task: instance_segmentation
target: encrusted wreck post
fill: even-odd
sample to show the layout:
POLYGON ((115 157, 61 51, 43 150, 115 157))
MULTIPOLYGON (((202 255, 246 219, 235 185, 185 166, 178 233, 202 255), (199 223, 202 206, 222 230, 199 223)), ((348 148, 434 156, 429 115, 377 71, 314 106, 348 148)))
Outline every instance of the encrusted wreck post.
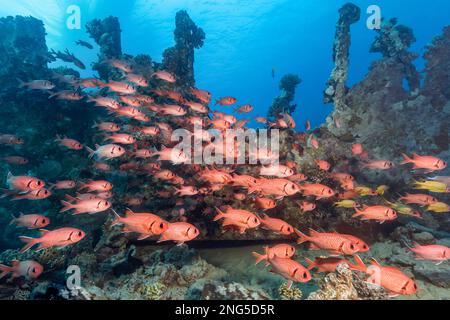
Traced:
POLYGON ((100 47, 99 62, 93 65, 93 69, 98 71, 99 74, 102 79, 109 79, 109 67, 101 62, 113 58, 119 58, 122 56, 121 33, 120 23, 117 17, 110 16, 102 20, 98 19, 94 19, 86 24, 86 30, 94 40, 100 47))
POLYGON ((177 12, 176 17, 176 27, 174 32, 175 46, 165 50, 163 54, 163 60, 162 64, 164 69, 176 75, 177 79, 177 85, 181 87, 191 87, 195 85, 194 68, 194 49, 198 49, 203 46, 205 35, 204 31, 193 22, 186 11, 182 10, 177 12))
POLYGON ((324 92, 324 103, 329 103, 334 102, 336 108, 343 104, 343 99, 347 91, 346 84, 348 76, 349 54, 349 50, 351 42, 350 26, 360 20, 360 8, 351 3, 347 3, 339 10, 340 16, 339 20, 336 26, 335 38, 333 52, 333 60, 335 63, 335 67, 332 72, 330 79, 327 81, 326 88, 324 92))
POLYGON ((281 113, 285 113, 292 114, 295 110, 296 106, 295 104, 291 104, 295 97, 295 93, 297 86, 301 83, 301 79, 297 75, 291 74, 286 74, 280 81, 279 88, 281 92, 279 96, 275 98, 268 112, 268 118, 277 118, 281 113))

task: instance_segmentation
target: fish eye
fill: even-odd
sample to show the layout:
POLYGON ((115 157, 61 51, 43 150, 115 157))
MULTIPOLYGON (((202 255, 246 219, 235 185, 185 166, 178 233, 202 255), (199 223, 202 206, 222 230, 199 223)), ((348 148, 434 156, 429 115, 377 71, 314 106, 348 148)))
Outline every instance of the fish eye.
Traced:
POLYGON ((82 236, 82 232, 80 231, 76 234, 80 237, 82 236))
POLYGON ((164 223, 161 222, 159 226, 161 230, 162 229, 164 228, 164 223))
POLYGON ((38 186, 41 185, 41 181, 38 180, 37 183, 38 186))
POLYGON ((308 275, 305 271, 302 275, 304 280, 305 279, 309 276, 308 275))
POLYGON ((417 286, 414 282, 413 287, 415 289, 417 289, 417 286))
POLYGON ((258 222, 257 218, 254 218, 254 222, 257 223, 258 222))
POLYGON ((354 250, 353 249, 355 248, 353 244, 350 244, 350 249, 354 250))
POLYGON ((36 268, 32 268, 31 272, 32 270, 32 273, 36 273, 36 268))

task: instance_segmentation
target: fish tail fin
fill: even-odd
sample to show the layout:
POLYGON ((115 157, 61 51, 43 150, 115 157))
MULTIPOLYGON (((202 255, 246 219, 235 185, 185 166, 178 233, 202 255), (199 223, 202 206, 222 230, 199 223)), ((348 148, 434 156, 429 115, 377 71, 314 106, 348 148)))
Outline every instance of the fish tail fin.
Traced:
POLYGON ((4 193, 1 196, 0 194, 0 199, 6 198, 6 197, 14 195, 15 193, 8 189, 0 188, 0 192, 4 193))
POLYGON ((86 149, 89 153, 88 159, 89 157, 89 159, 93 158, 93 157, 95 153, 95 151, 89 147, 87 146, 85 146, 86 149))
POLYGON ((7 183, 14 177, 12 173, 9 171, 8 170, 7 177, 7 181, 6 179, 7 183))
POLYGON ((48 99, 52 99, 54 97, 58 95, 58 92, 53 92, 55 93, 50 94, 48 98, 48 99))
POLYGON ((255 265, 256 265, 262 261, 265 260, 267 260, 267 255, 263 254, 260 254, 256 252, 252 252, 252 255, 256 258, 255 265))
POLYGON ((308 268, 306 269, 311 270, 317 266, 316 262, 308 258, 305 258, 305 259, 308 264, 308 268))
POLYGON ((404 159, 401 163, 400 161, 400 165, 409 164, 407 163, 412 163, 413 161, 409 156, 403 153, 402 154, 402 155, 404 159))
POLYGON ((19 88, 22 88, 26 86, 26 83, 22 80, 20 78, 16 78, 16 79, 19 83, 19 88))
POLYGON ((59 212, 62 213, 67 211, 73 209, 73 205, 70 203, 66 201, 62 200, 61 201, 62 206, 63 204, 63 208, 61 208, 59 212))
POLYGON ((11 216, 11 220, 9 224, 10 225, 12 225, 16 223, 17 219, 16 215, 15 217, 14 214, 11 213, 10 216, 11 216))
POLYGON ((12 268, 2 264, 0 264, 0 279, 2 279, 13 271, 13 269, 12 268))
POLYGON ((352 216, 353 218, 358 217, 362 215, 363 215, 363 211, 358 209, 358 208, 355 207, 354 210, 355 208, 355 212, 352 216))
POLYGON ((37 239, 25 236, 20 236, 19 239, 27 244, 19 251, 22 253, 24 253, 31 249, 31 247, 32 247, 37 243, 37 239))
POLYGON ((112 226, 114 226, 122 223, 121 222, 122 217, 113 209, 110 210, 113 212, 114 216, 115 219, 113 221, 111 225, 112 226))
POLYGON ((213 219, 213 221, 216 221, 220 219, 225 217, 225 214, 217 207, 215 207, 217 213, 218 213, 213 219))
POLYGON ((303 243, 307 241, 309 241, 310 237, 309 237, 295 228, 294 230, 298 237, 299 236, 298 240, 297 238, 297 243, 299 244, 303 243))
POLYGON ((365 272, 367 271, 367 267, 360 257, 356 254, 354 257, 356 264, 353 264, 349 267, 353 270, 358 271, 365 272))
MULTIPOLYGON (((407 247, 409 251, 413 251, 414 248, 405 241, 404 240, 400 242, 402 243, 407 247)), ((417 242, 413 242, 413 246, 417 246, 418 244, 417 242)))

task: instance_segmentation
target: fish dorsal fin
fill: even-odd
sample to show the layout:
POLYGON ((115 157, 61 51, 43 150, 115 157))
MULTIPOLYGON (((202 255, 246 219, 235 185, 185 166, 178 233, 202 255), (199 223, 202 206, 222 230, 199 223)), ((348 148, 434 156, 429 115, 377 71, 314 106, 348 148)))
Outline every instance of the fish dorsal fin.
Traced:
POLYGON ((97 149, 101 146, 99 144, 95 144, 95 148, 97 149))
POLYGON ((20 263, 20 261, 15 259, 11 261, 12 267, 17 267, 20 263))
POLYGON ((376 266, 380 267, 381 266, 375 258, 371 258, 371 263, 376 266))
POLYGON ((51 231, 44 229, 40 229, 39 231, 41 234, 43 236, 49 233, 51 231))
POLYGON ((319 233, 318 231, 314 230, 311 228, 309 228, 310 236, 313 237, 318 235, 319 233))
POLYGON ((135 212, 128 208, 126 208, 125 213, 125 215, 128 216, 126 217, 131 216, 135 214, 135 212))

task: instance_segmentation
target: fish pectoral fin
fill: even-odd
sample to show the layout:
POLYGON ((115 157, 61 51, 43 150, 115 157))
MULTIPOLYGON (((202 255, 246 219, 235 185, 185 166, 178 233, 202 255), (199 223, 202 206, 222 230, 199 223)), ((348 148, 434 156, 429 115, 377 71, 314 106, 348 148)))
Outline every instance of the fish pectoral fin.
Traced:
POLYGON ((291 280, 290 279, 287 283, 287 288, 290 289, 291 289, 292 285, 293 285, 293 281, 291 280))

